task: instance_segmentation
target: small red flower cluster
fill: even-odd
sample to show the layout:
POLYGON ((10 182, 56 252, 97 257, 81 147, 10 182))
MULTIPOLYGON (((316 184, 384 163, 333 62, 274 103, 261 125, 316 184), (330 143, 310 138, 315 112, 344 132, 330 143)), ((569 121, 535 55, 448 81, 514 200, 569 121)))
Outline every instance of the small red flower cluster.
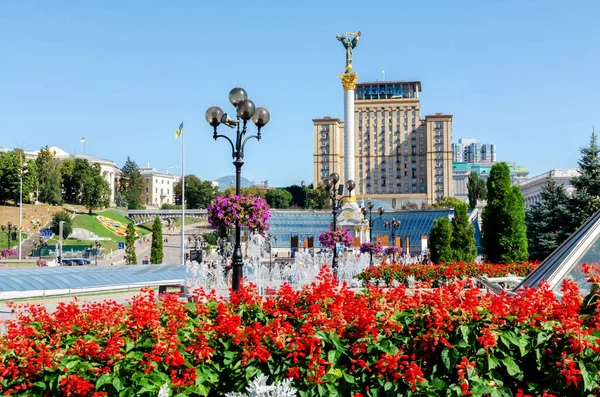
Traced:
POLYGON ((173 395, 219 395, 226 392, 243 390, 250 379, 263 372, 275 382, 292 377, 294 386, 304 395, 346 395, 350 396, 403 395, 543 396, 596 395, 600 390, 597 372, 600 367, 600 310, 591 299, 582 310, 582 300, 574 282, 565 281, 560 300, 546 284, 537 289, 526 289, 512 296, 487 294, 463 281, 432 290, 409 290, 403 286, 382 289, 371 285, 359 294, 340 284, 324 268, 317 281, 299 291, 285 285, 265 298, 258 296, 252 286, 246 285, 227 300, 196 290, 194 303, 183 303, 170 294, 157 303, 153 291, 146 290, 126 306, 110 301, 78 305, 77 301, 60 304, 55 312, 49 313, 41 306, 28 304, 16 307, 18 319, 6 322, 6 333, 0 337, 0 394, 57 396, 156 395, 163 384, 168 383, 173 395))
POLYGON ((437 286, 441 283, 453 282, 454 280, 484 275, 491 277, 503 277, 509 275, 523 277, 530 273, 539 263, 505 264, 492 264, 486 263, 482 264, 457 262, 458 263, 439 265, 419 264, 407 265, 395 263, 391 264, 382 264, 378 266, 368 268, 356 277, 366 283, 378 284, 383 283, 390 286, 393 282, 404 283, 411 277, 416 281, 427 283, 427 286, 437 286))

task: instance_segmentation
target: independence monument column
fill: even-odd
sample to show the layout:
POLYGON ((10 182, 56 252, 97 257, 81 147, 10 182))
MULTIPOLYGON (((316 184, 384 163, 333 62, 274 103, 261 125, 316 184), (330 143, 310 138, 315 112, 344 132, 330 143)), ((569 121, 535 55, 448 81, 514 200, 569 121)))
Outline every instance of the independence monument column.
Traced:
MULTIPOLYGON (((357 75, 352 70, 352 60, 353 50, 356 46, 361 35, 360 31, 357 33, 347 32, 341 36, 336 37, 343 45, 346 50, 346 60, 345 73, 340 74, 344 91, 344 181, 351 180, 356 181, 355 174, 355 147, 354 138, 355 134, 354 125, 354 91, 356 87, 357 75)), ((350 193, 346 190, 344 194, 354 196, 356 189, 350 193)))

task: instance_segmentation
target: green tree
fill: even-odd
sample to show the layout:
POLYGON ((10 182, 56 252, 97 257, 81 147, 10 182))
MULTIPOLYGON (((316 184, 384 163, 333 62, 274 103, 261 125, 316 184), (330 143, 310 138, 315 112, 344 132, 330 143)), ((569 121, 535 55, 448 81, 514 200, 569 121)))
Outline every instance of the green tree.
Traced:
MULTIPOLYGON (((214 185, 211 181, 203 181, 194 175, 185 175, 185 194, 186 208, 195 209, 207 208, 210 203, 219 193, 218 187, 214 185)), ((181 183, 177 183, 174 187, 175 204, 181 206, 181 183)))
POLYGON ((133 264, 137 264, 136 252, 135 251, 136 232, 133 223, 128 223, 126 231, 125 242, 125 262, 129 265, 133 264))
POLYGON ((444 208, 445 209, 452 209, 465 203, 461 200, 457 198, 453 197, 444 197, 439 201, 434 203, 428 208, 440 209, 444 208))
POLYGON ((53 230, 55 234, 59 235, 60 226, 60 222, 63 221, 63 239, 67 239, 72 232, 73 228, 72 223, 72 219, 71 214, 67 211, 63 210, 55 213, 52 217, 51 225, 53 230))
POLYGON ((61 189, 62 181, 62 177, 60 169, 60 162, 54 158, 54 152, 53 154, 47 146, 39 151, 36 161, 36 167, 38 172, 39 184, 39 201, 51 204, 62 204, 62 193, 61 189))
POLYGON ((307 196, 308 188, 296 185, 290 185, 284 189, 291 193, 292 197, 291 201, 290 206, 294 207, 303 208, 305 207, 306 198, 307 196))
POLYGON ((97 166, 95 168, 89 163, 87 159, 71 158, 63 161, 61 165, 62 183, 64 199, 69 202, 76 204, 83 204, 84 196, 84 190, 93 178, 99 171, 96 172, 97 166))
POLYGON ((573 215, 572 232, 580 226, 594 213, 600 209, 600 147, 597 141, 597 137, 593 131, 591 136, 589 145, 580 149, 581 157, 578 162, 579 176, 572 178, 571 183, 575 189, 575 193, 570 203, 570 208, 573 215))
POLYGON ((143 209, 141 195, 144 184, 140 170, 136 162, 127 157, 127 160, 121 170, 121 175, 119 185, 119 193, 124 196, 124 200, 120 200, 121 202, 126 201, 129 209, 143 209))
MULTIPOLYGON (((258 189, 256 186, 251 186, 249 187, 242 187, 240 190, 240 195, 245 196, 253 196, 265 198, 266 194, 265 190, 258 189)), ((231 186, 227 188, 226 188, 224 192, 223 191, 223 196, 229 197, 233 197, 235 194, 235 187, 231 186)))
POLYGON ((479 177, 476 172, 472 171, 469 175, 467 184, 468 188, 468 195, 469 207, 471 210, 475 208, 478 200, 484 200, 486 195, 486 184, 483 178, 479 177))
POLYGON ((430 235, 429 239, 431 259, 432 263, 449 263, 453 262, 453 257, 454 257, 451 246, 452 242, 452 226, 447 216, 445 216, 435 220, 433 226, 430 231, 430 235))
POLYGON ((152 239, 150 259, 150 264, 161 264, 163 261, 163 245, 162 228, 162 224, 160 218, 156 217, 153 223, 152 228, 152 239))
POLYGON ((216 246, 217 244, 217 237, 214 233, 210 232, 205 232, 207 233, 203 233, 202 236, 207 243, 208 244, 212 246, 216 246))
POLYGON ((469 220, 468 213, 468 206, 462 202, 454 206, 454 216, 452 220, 452 237, 451 246, 455 261, 460 261, 468 263, 474 261, 477 256, 477 251, 475 237, 475 228, 469 220))
POLYGON ((20 170, 22 165, 23 175, 23 203, 30 202, 30 198, 37 185, 37 168, 35 162, 25 159, 23 152, 19 149, 0 153, 0 202, 6 205, 6 200, 11 199, 16 206, 19 202, 20 190, 20 170))
POLYGON ((268 190, 265 197, 267 202, 271 208, 285 209, 289 208, 292 200, 292 194, 288 190, 282 189, 274 189, 272 190, 268 190))
POLYGON ((568 238, 572 229, 571 224, 571 213, 569 209, 569 198, 563 186, 559 185, 551 175, 541 193, 542 199, 538 205, 530 207, 526 214, 526 219, 528 243, 528 248, 530 256, 530 260, 537 260, 542 261, 564 241, 568 238))
POLYGON ((321 183, 315 188, 308 190, 306 198, 305 208, 308 209, 321 210, 330 208, 331 204, 331 200, 328 196, 327 192, 325 188, 321 183))
POLYGON ((100 174, 100 169, 96 164, 91 168, 91 172, 87 179, 83 181, 82 199, 82 203, 87 209, 91 215, 92 210, 109 206, 110 202, 110 196, 111 192, 109 184, 100 174))
POLYGON ((483 248, 488 261, 495 263, 502 263, 521 262, 528 259, 527 241, 524 206, 524 200, 519 187, 511 186, 510 171, 506 163, 502 162, 494 165, 491 170, 487 183, 487 204, 482 213, 483 248))

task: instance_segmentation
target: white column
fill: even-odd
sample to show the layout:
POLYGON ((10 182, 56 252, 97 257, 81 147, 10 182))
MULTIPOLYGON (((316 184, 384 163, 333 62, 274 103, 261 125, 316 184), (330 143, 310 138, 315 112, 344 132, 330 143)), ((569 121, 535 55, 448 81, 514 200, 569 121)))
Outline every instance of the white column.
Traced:
MULTIPOLYGON (((356 182, 355 173, 355 147, 354 138, 355 134, 354 127, 354 89, 345 90, 344 91, 344 169, 344 180, 340 182, 344 183, 348 180, 352 180, 356 182)), ((355 191, 351 191, 351 195, 355 196, 355 191)))

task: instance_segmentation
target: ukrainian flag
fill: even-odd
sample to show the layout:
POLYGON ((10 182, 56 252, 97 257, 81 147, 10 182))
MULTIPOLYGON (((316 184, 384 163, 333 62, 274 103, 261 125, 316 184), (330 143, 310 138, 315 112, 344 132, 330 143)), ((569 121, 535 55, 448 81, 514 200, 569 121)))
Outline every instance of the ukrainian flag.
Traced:
POLYGON ((183 121, 178 128, 175 133, 175 140, 177 140, 182 133, 183 135, 184 129, 183 121))

